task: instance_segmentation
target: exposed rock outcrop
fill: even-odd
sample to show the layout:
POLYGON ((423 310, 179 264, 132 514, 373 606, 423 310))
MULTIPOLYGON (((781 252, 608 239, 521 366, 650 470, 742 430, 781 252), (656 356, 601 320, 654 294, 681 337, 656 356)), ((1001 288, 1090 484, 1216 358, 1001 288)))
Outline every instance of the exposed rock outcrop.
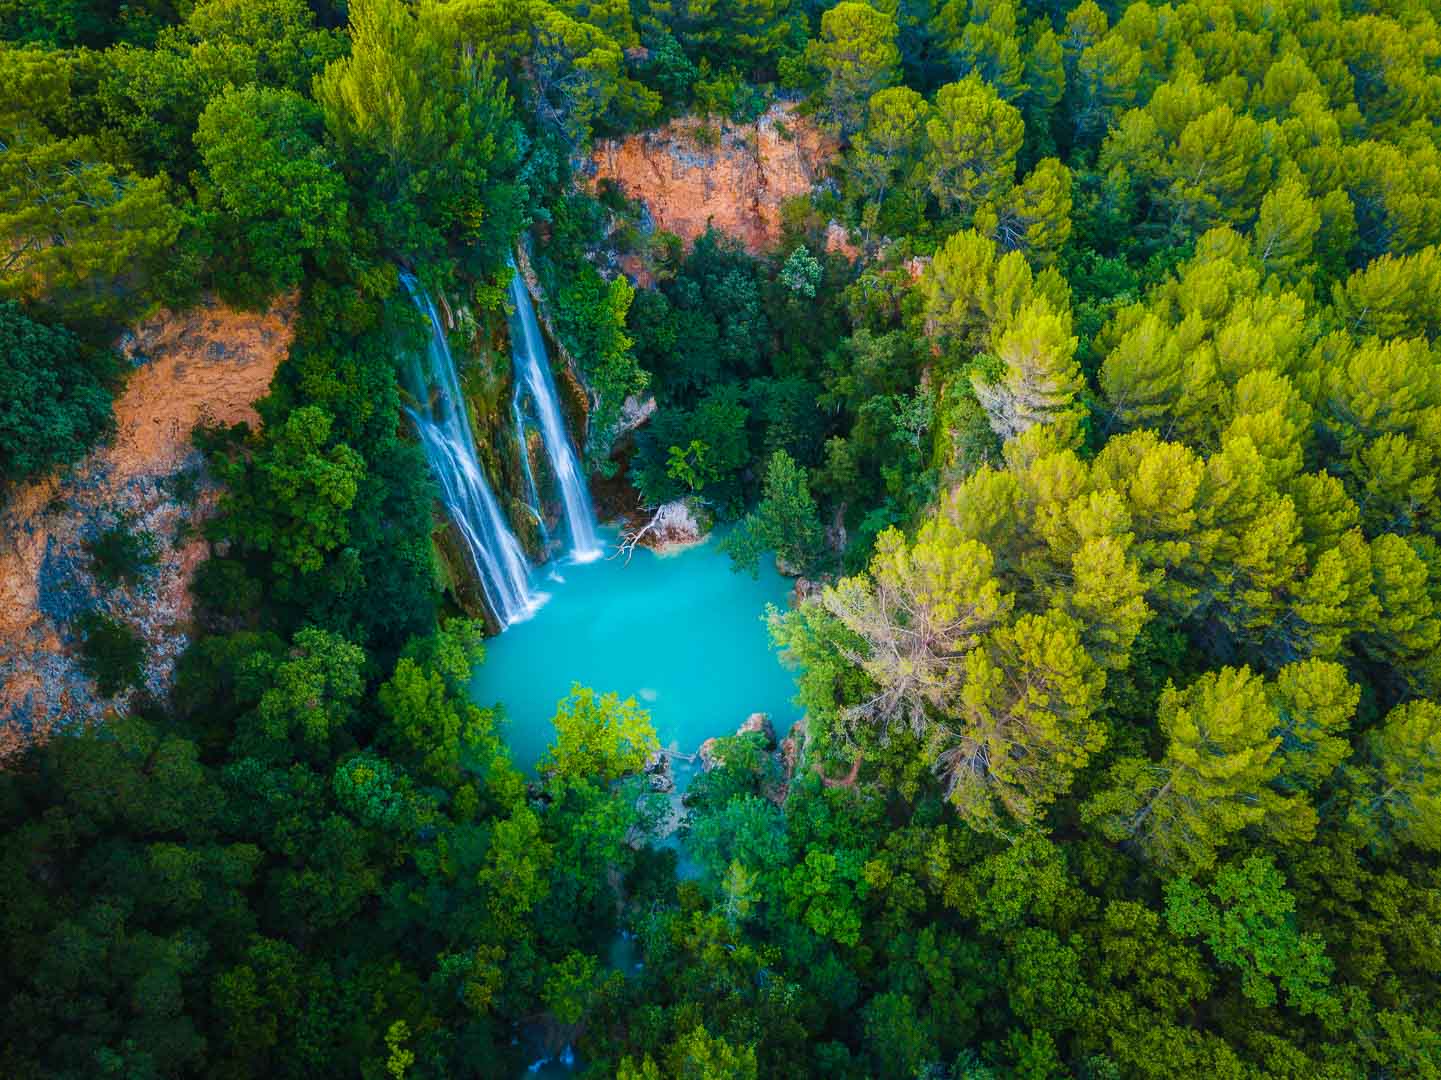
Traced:
POLYGON ((773 247, 781 237, 781 206, 787 199, 808 194, 823 178, 827 166, 838 150, 838 142, 788 103, 775 104, 754 123, 738 125, 722 122, 718 128, 696 117, 679 118, 653 131, 598 143, 593 156, 596 180, 613 180, 627 197, 642 200, 654 228, 674 232, 689 244, 711 226, 741 241, 750 252, 759 254, 773 247))
POLYGON ((697 497, 688 496, 662 505, 652 512, 640 510, 623 534, 617 554, 623 553, 628 561, 636 547, 647 547, 663 555, 701 542, 709 535, 714 523, 713 515, 697 497))
POLYGON ((708 772, 724 765, 726 748, 732 738, 753 734, 761 736, 761 748, 764 753, 761 770, 761 794, 776 805, 782 804, 787 796, 790 783, 803 756, 807 734, 806 719, 803 717, 795 723, 785 739, 777 744, 775 732, 768 714, 758 712, 750 715, 737 729, 733 737, 725 738, 714 737, 705 740, 698 749, 697 758, 703 770, 708 772))
POLYGON ((766 749, 774 749, 776 744, 775 733, 768 714, 757 712, 750 715, 737 730, 736 735, 753 734, 759 734, 763 736, 766 749))
MULTIPOLYGON (((762 736, 764 749, 769 752, 777 748, 775 733, 768 714, 757 712, 751 714, 737 729, 732 738, 749 734, 758 734, 762 736)), ((708 772, 724 764, 724 758, 721 752, 721 740, 718 736, 704 740, 698 749, 697 758, 703 769, 708 772)))
POLYGON ((288 299, 263 314, 239 312, 212 303, 181 314, 164 313, 137 326, 120 344, 136 366, 115 406, 116 437, 61 477, 51 477, 18 490, 0 517, 0 765, 34 739, 42 739, 61 725, 98 720, 109 707, 124 708, 129 696, 102 699, 76 659, 75 618, 92 611, 107 613, 135 627, 147 645, 144 688, 159 695, 168 686, 176 659, 187 643, 191 606, 188 582, 207 552, 197 525, 214 510, 218 494, 189 438, 196 423, 257 422, 253 402, 264 394, 293 337, 295 303, 288 299), (156 564, 138 584, 105 591, 93 578, 87 544, 123 518, 131 531, 149 532, 156 540, 156 564))

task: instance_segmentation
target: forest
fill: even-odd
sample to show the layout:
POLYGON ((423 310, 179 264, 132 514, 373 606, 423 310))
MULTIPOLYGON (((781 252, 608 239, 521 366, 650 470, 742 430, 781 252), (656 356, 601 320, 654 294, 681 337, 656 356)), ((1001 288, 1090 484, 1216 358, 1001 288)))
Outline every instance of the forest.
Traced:
MULTIPOLYGON (((244 309, 297 297, 297 335, 251 425, 197 427, 193 437, 222 491, 193 584, 197 624, 167 694, 133 693, 115 715, 37 744, 0 774, 0 1072, 14 1080, 521 1077, 533 1064, 621 1080, 1045 1080, 1049 1078, 1441 1078, 1441 11, 1418 0, 500 0, 0 0, 0 501, 103 444, 128 373, 114 342, 141 314, 215 298, 244 309), (435 486, 410 422, 398 356, 427 336, 399 271, 461 310, 456 352, 479 357, 504 337, 516 245, 530 254, 555 332, 593 391, 585 469, 650 508, 684 496, 717 515, 737 575, 772 561, 818 587, 766 621, 807 721, 804 758, 791 776, 757 735, 720 733, 718 762, 689 785, 679 847, 656 841, 662 812, 645 770, 659 740, 642 703, 581 684, 556 706, 554 740, 533 774, 510 758, 505 708, 477 705, 467 687, 488 646, 486 622, 458 604, 438 566, 435 486), (587 167, 595 144, 694 116, 702 142, 780 101, 835 140, 823 183, 783 207, 780 242, 759 255, 717 230, 686 244, 587 167), (626 456, 609 453, 627 397, 657 401, 626 456), (645 285, 614 270, 620 255, 646 268, 645 285)), ((123 621, 94 617, 82 628, 87 661, 102 687, 133 683, 139 642, 123 621)), ((94 554, 114 577, 142 572, 152 539, 116 532, 94 554)))

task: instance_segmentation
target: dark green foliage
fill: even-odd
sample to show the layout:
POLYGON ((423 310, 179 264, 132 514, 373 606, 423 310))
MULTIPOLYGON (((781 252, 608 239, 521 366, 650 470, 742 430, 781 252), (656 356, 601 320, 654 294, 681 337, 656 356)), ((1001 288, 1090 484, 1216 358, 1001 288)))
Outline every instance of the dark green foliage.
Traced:
MULTIPOLYGON (((1409 1, 1357 7, 955 3, 616 3, 213 0, 196 5, 0 2, 0 36, 41 47, 0 51, 0 215, 12 260, 1 271, 0 469, 7 484, 74 461, 105 431, 116 370, 113 320, 211 288, 251 305, 298 288, 301 324, 256 426, 198 438, 226 494, 207 530, 217 553, 194 578, 199 626, 167 698, 16 756, 0 772, 0 1068, 14 1077, 512 1076, 570 1043, 588 1076, 672 1078, 1441 1077, 1441 768, 1441 588, 1437 343, 1441 221, 1436 12, 1409 1), (738 523, 725 543, 743 569, 776 555, 821 591, 769 625, 796 674, 807 728, 777 753, 762 732, 720 737, 684 795, 681 849, 648 843, 661 803, 637 772, 656 744, 644 709, 599 687, 566 698, 542 776, 528 782, 507 761, 499 715, 468 696, 483 628, 437 621, 431 483, 407 429, 394 367, 417 334, 393 261, 442 287, 479 353, 500 346, 505 257, 524 223, 549 316, 594 395, 589 458, 603 469, 623 397, 654 392, 659 411, 622 446, 644 503, 695 496, 738 523), (783 206, 776 250, 751 254, 717 234, 644 237, 639 207, 613 186, 587 195, 571 172, 589 142, 673 112, 703 113, 690 154, 707 154, 768 103, 776 79, 845 138, 821 189, 783 206), (641 259, 657 284, 637 291, 611 271, 614 254, 641 259), (861 257, 832 252, 835 220, 861 257)), ((73 626, 103 696, 141 682, 146 645, 126 622, 96 613, 73 626)), ((93 542, 98 577, 141 576, 146 545, 120 527, 93 542)))
POLYGON ((90 613, 77 620, 77 628, 81 634, 81 655, 85 671, 95 680, 100 693, 105 696, 112 696, 138 684, 142 676, 146 653, 145 643, 136 630, 123 621, 104 613, 90 613))
POLYGON ((87 548, 92 560, 92 572, 97 580, 104 585, 113 588, 122 584, 133 585, 142 580, 155 566, 158 554, 156 537, 149 532, 135 529, 131 520, 123 518, 88 542, 87 548))
POLYGON ((29 318, 17 303, 0 303, 0 353, 6 358, 0 372, 0 484, 11 484, 34 477, 55 467, 74 462, 112 428, 111 395, 120 375, 120 361, 111 351, 86 349, 75 335, 61 327, 47 325, 29 318))
POLYGON ((658 393, 671 400, 692 403, 701 391, 723 379, 738 379, 762 373, 763 351, 770 329, 762 306, 758 265, 735 244, 718 233, 709 232, 697 240, 679 275, 661 290, 667 302, 665 308, 649 307, 630 322, 640 362, 655 376, 658 393))
POLYGON ((778 450, 768 461, 761 500, 755 509, 722 542, 737 568, 755 573, 762 553, 772 551, 790 573, 812 574, 825 560, 824 537, 805 473, 784 450, 778 450))
POLYGON ((137 4, 118 4, 110 0, 6 0, 0 7, 0 39, 58 47, 77 47, 101 48, 117 42, 149 44, 164 26, 177 20, 181 8, 167 0, 152 0, 137 4))
POLYGON ((321 116, 315 105, 293 91, 248 87, 242 90, 231 89, 211 101, 199 119, 196 140, 210 185, 201 189, 201 209, 216 253, 211 265, 224 292, 243 301, 258 302, 300 284, 306 260, 345 258, 348 239, 346 190, 319 139, 323 132, 321 116))
POLYGON ((735 384, 721 386, 704 397, 694 409, 662 409, 640 434, 633 470, 636 487, 648 505, 658 505, 686 494, 699 493, 733 515, 742 508, 744 500, 741 472, 752 459, 746 425, 750 415, 735 384))

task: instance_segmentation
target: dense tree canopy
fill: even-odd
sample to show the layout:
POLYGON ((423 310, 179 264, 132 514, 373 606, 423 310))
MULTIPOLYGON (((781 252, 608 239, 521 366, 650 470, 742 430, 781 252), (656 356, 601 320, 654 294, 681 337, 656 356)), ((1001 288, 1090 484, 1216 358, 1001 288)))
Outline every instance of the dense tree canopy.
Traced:
MULTIPOLYGON (((298 294, 297 337, 251 427, 196 432, 218 495, 186 649, 165 695, 127 694, 96 730, 63 732, 0 772, 0 1070, 13 1077, 511 1077, 570 1046, 578 1075, 637 1078, 1441 1077, 1441 1059, 1441 104, 1441 28, 1434 5, 1057 0, 636 0, 0 1, 0 492, 74 462, 110 430, 120 325, 210 292, 251 307, 298 294), (681 800, 667 797, 650 713, 612 686, 576 686, 556 705, 553 742, 530 774, 509 759, 505 706, 471 696, 487 627, 465 618, 447 541, 397 372, 425 343, 397 269, 416 273, 443 308, 485 470, 510 512, 521 504, 504 301, 511 257, 535 274, 572 413, 588 412, 583 451, 614 501, 645 510, 679 498, 714 511, 739 571, 770 561, 808 583, 766 622, 806 720, 780 749, 761 730, 718 736, 681 800), (712 230, 686 245, 586 171, 595 140, 691 112, 698 156, 783 97, 795 114, 768 125, 818 124, 839 146, 813 195, 784 204, 774 248, 752 251, 712 230)), ((136 681, 137 637, 99 611, 66 628, 106 692, 136 681)))

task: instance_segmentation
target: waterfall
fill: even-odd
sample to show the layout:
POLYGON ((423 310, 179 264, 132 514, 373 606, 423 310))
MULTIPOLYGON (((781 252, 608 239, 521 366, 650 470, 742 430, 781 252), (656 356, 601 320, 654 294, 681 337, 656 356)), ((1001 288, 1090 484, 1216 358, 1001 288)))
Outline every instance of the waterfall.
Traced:
POLYGON ((417 308, 428 318, 432 332, 424 357, 412 356, 406 375, 416 404, 407 410, 415 424, 426 458, 440 486, 442 502, 461 535, 491 607, 502 628, 533 613, 546 598, 531 589, 530 568, 522 547, 510 529, 480 465, 455 365, 433 303, 415 278, 402 271, 401 278, 417 308))
POLYGON ((530 424, 522 409, 523 385, 517 381, 512 400, 514 427, 519 447, 524 476, 526 481, 527 508, 537 524, 543 552, 548 549, 549 533, 541 507, 541 502, 532 464, 528 439, 530 424))
MULTIPOLYGON (((518 271, 511 276, 510 292, 515 311, 510 320, 512 350, 517 382, 516 414, 521 417, 520 398, 522 391, 529 397, 562 499, 571 543, 571 557, 578 562, 590 561, 602 555, 592 503, 576 452, 570 441, 561 413, 545 347, 531 302, 520 276, 518 271)), ((518 433, 524 441, 524 427, 518 433)))

